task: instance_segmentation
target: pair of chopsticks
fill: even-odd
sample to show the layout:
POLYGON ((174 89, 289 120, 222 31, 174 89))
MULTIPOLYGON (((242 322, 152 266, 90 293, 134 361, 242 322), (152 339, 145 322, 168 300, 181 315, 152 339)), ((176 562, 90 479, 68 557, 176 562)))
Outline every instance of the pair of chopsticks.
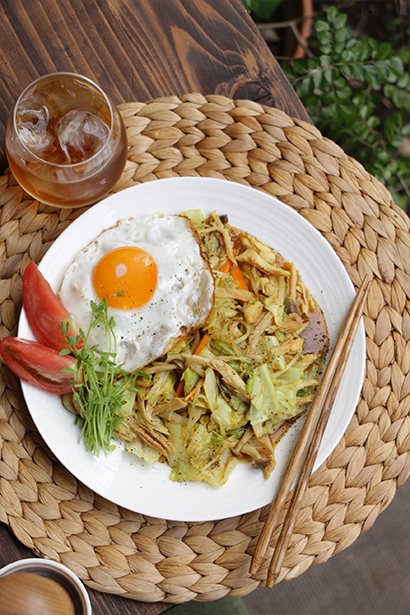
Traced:
POLYGON ((367 276, 361 285, 347 317, 313 401, 277 494, 261 533, 252 560, 250 570, 251 574, 255 574, 259 568, 264 558, 275 530, 278 524, 278 520, 299 469, 300 473, 274 552, 269 568, 266 583, 267 587, 273 587, 278 578, 301 504, 319 449, 354 340, 362 315, 371 279, 367 276))

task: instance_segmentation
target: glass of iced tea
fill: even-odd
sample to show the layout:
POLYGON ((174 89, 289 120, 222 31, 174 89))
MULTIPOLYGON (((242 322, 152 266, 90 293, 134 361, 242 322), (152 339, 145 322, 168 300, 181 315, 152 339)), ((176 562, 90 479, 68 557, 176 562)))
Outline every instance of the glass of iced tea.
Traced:
POLYGON ((23 91, 11 111, 6 132, 6 153, 11 170, 21 187, 34 198, 42 202, 56 207, 69 208, 79 207, 95 203, 110 191, 119 179, 126 163, 127 149, 126 131, 121 117, 117 109, 97 84, 82 75, 64 72, 43 75, 23 91))

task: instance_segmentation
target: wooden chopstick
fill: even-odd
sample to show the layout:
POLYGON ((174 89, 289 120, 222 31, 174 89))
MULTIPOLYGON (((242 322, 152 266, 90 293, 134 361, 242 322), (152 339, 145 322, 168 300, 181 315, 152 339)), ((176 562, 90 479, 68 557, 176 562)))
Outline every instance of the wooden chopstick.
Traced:
POLYGON ((315 463, 320 446, 332 409, 357 331, 360 321, 367 294, 367 287, 361 298, 357 311, 332 380, 314 431, 313 437, 308 449, 290 504, 268 571, 267 582, 267 587, 273 587, 278 578, 302 501, 310 477, 315 463))
MULTIPOLYGON (((259 568, 264 558, 274 532, 278 523, 279 518, 300 466, 316 423, 320 426, 315 438, 316 446, 320 444, 330 411, 326 413, 324 403, 333 380, 338 388, 344 368, 341 358, 345 364, 361 318, 370 282, 367 276, 361 285, 344 324, 324 374, 318 387, 315 397, 308 414, 275 499, 272 504, 270 511, 259 538, 250 567, 251 574, 255 574, 259 568), (336 376, 339 360, 341 367, 336 376), (319 424, 318 418, 322 414, 322 419, 319 424), (324 415, 328 416, 324 423, 323 419, 324 415), (344 350, 346 345, 349 350, 344 350)), ((284 560, 277 544, 275 551, 276 555, 274 564, 275 573, 271 562, 270 571, 271 580, 275 576, 279 559, 284 560)), ((317 449, 314 458, 306 456, 305 460, 312 468, 317 454, 317 449)), ((300 474, 300 478, 305 477, 310 467, 306 467, 300 474)), ((329 398, 329 403, 336 396, 337 388, 329 398)))

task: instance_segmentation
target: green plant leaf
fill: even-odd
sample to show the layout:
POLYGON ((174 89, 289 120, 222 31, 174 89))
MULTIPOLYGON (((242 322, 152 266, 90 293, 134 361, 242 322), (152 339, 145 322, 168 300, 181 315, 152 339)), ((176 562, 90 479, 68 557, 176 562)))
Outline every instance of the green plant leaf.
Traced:
POLYGON ((376 63, 376 67, 380 74, 384 79, 389 80, 389 75, 391 71, 390 68, 389 63, 381 60, 376 63))
POLYGON ((363 65, 357 64, 353 66, 353 73, 356 79, 360 81, 365 81, 366 78, 364 69, 363 65))
POLYGON ((373 115, 368 118, 367 123, 370 128, 374 128, 378 126, 380 123, 380 121, 378 117, 373 115))
POLYGON ((355 54, 358 53, 358 43, 359 41, 353 36, 351 36, 347 42, 346 44, 346 48, 350 50, 355 54))
POLYGON ((406 92, 402 95, 403 101, 403 108, 408 112, 410 112, 410 94, 406 92))
POLYGON ((402 49, 395 55, 400 58, 404 65, 410 63, 410 49, 402 49))
POLYGON ((389 148, 390 151, 393 152, 398 149, 402 144, 404 139, 401 135, 397 134, 392 137, 390 141, 389 148))
POLYGON ((378 60, 383 60, 390 57, 394 52, 392 47, 390 43, 386 42, 381 42, 383 43, 380 43, 376 52, 376 56, 375 59, 378 60))
POLYGON ((327 67, 331 65, 331 58, 329 55, 323 54, 325 55, 321 55, 319 59, 320 63, 320 66, 323 68, 327 67))
POLYGON ((339 106, 340 111, 343 119, 343 125, 347 125, 351 124, 356 121, 357 117, 357 115, 356 110, 352 104, 345 104, 341 103, 339 106))
POLYGON ((314 82, 310 75, 303 79, 300 86, 300 90, 303 96, 304 95, 308 95, 312 93, 314 88, 314 82))
POLYGON ((394 89, 394 86, 390 84, 386 84, 383 89, 383 93, 386 98, 390 100, 392 100, 393 93, 394 89))
POLYGON ((335 116, 336 110, 336 105, 334 104, 330 104, 330 105, 322 107, 322 111, 323 117, 328 118, 332 118, 335 116))
POLYGON ((317 32, 321 32, 330 30, 330 26, 328 22, 324 20, 316 20, 313 25, 315 29, 317 32))
POLYGON ((360 107, 359 111, 359 115, 362 119, 366 119, 369 115, 371 111, 371 110, 368 104, 364 104, 360 107))
POLYGON ((349 80, 353 78, 354 76, 354 64, 347 60, 343 66, 343 72, 347 79, 349 80))
POLYGON ((330 69, 328 69, 324 71, 323 75, 326 82, 330 84, 331 82, 332 84, 332 70, 330 69))
POLYGON ((377 160, 383 164, 385 164, 389 162, 389 158, 388 153, 383 150, 378 150, 377 154, 376 155, 377 160))
POLYGON ((319 89, 320 89, 322 84, 323 78, 323 73, 319 71, 316 71, 312 73, 312 78, 314 86, 314 88, 319 89))
POLYGON ((325 31, 318 32, 317 37, 321 45, 327 45, 331 43, 333 39, 333 38, 332 34, 330 30, 323 30, 325 31))
POLYGON ((356 109, 360 109, 365 103, 366 98, 366 94, 364 90, 362 89, 356 88, 354 91, 354 96, 352 100, 352 103, 356 109))
POLYGON ((396 55, 390 59, 390 63, 391 69, 397 73, 400 77, 403 73, 404 69, 404 65, 402 59, 398 56, 396 55))
POLYGON ((384 135, 387 140, 391 140, 394 135, 401 131, 403 124, 403 116, 399 111, 387 117, 384 123, 384 130, 383 128, 384 135))
POLYGON ((326 13, 329 24, 334 25, 335 20, 339 17, 340 14, 338 10, 335 6, 331 6, 327 9, 326 13))
POLYGON ((368 127, 364 124, 358 124, 354 126, 354 131, 357 136, 362 138, 366 138, 369 133, 368 127))
POLYGON ((345 102, 351 98, 352 96, 352 92, 350 88, 349 87, 345 87, 336 91, 336 96, 340 101, 344 101, 345 102))
POLYGON ((332 21, 332 23, 333 27, 337 30, 344 28, 347 22, 347 14, 340 13, 334 17, 332 21))
POLYGON ((363 62, 369 59, 370 55, 371 55, 371 51, 368 40, 366 37, 365 39, 359 40, 357 42, 358 60, 362 61, 363 62))
POLYGON ((393 86, 391 94, 391 99, 395 106, 399 109, 406 109, 408 112, 410 109, 410 94, 403 90, 393 86))
POLYGON ((405 72, 397 81, 397 86, 401 88, 408 88, 410 85, 410 76, 408 72, 405 72))
POLYGON ((308 64, 308 69, 311 71, 318 69, 321 67, 320 60, 318 57, 314 56, 315 57, 308 58, 307 62, 308 64))
POLYGON ((308 63, 307 59, 303 58, 297 58, 299 59, 295 59, 293 63, 295 72, 301 74, 305 74, 308 70, 308 63))
POLYGON ((336 42, 342 42, 344 43, 349 37, 349 31, 347 28, 343 28, 341 29, 336 31, 335 34, 334 38, 336 42))
POLYGON ((335 42, 334 49, 333 58, 336 62, 344 50, 345 46, 345 43, 343 42, 337 42, 336 44, 335 42))
POLYGON ((255 11, 258 9, 259 4, 258 0, 242 0, 245 7, 248 12, 255 11))
POLYGON ((330 54, 332 51, 332 47, 329 43, 328 45, 322 45, 320 48, 323 54, 330 54))
POLYGON ((282 69, 286 77, 291 81, 292 81, 295 76, 295 72, 293 66, 289 63, 283 63, 281 66, 282 69))
POLYGON ((367 80, 374 90, 378 90, 382 87, 378 78, 378 71, 375 65, 373 64, 367 64, 362 68, 364 68, 364 72, 366 80, 367 80))

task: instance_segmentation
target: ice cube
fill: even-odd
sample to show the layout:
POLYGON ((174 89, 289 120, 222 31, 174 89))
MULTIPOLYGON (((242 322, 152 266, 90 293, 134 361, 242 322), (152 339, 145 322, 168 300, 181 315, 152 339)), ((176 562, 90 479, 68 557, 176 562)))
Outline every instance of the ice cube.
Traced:
POLYGON ((61 117, 55 126, 55 133, 59 141, 60 147, 66 156, 67 160, 71 164, 84 161, 90 158, 102 149, 107 139, 109 130, 108 127, 101 118, 87 111, 71 110, 61 117))
POLYGON ((49 115, 49 109, 44 105, 36 109, 27 108, 19 112, 16 124, 19 137, 21 141, 28 149, 34 153, 39 154, 52 143, 53 139, 52 134, 48 131, 49 115))

